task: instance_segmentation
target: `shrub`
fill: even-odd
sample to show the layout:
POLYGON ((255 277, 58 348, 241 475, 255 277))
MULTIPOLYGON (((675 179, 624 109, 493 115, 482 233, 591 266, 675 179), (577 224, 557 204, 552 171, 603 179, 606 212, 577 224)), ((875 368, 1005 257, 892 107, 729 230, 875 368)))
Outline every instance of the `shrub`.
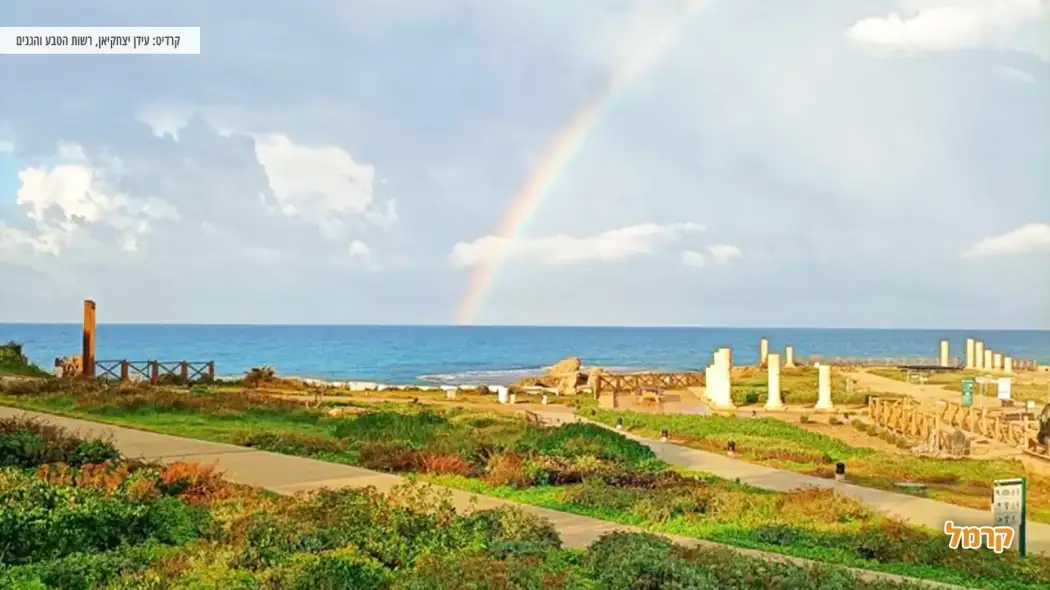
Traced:
POLYGON ((296 590, 354 590, 373 589, 380 590, 390 586, 393 574, 375 559, 351 546, 306 557, 300 571, 287 587, 296 590))
POLYGON ((650 448, 603 427, 585 423, 571 423, 552 428, 531 428, 518 440, 515 451, 524 455, 530 454, 548 457, 575 458, 589 456, 634 466, 660 462, 650 448))
POLYGON ((304 434, 293 432, 272 432, 260 431, 243 434, 235 439, 235 443, 244 446, 284 454, 303 456, 324 457, 343 453, 347 449, 344 441, 321 435, 304 434))
POLYGON ((253 387, 266 383, 274 381, 276 377, 276 370, 270 366, 251 367, 245 374, 243 381, 246 385, 253 387))
POLYGON ((360 414, 337 422, 333 430, 333 435, 338 438, 362 441, 400 441, 410 445, 414 448, 421 448, 435 437, 439 431, 447 427, 448 423, 442 415, 430 409, 425 409, 420 411, 406 412, 383 410, 360 414))
POLYGON ((50 463, 66 463, 77 466, 89 463, 98 463, 118 459, 120 455, 111 442, 99 439, 89 440, 73 434, 60 427, 48 424, 36 419, 25 417, 0 418, 0 467, 10 467, 31 468, 50 463))
POLYGON ((10 341, 4 344, 0 344, 0 374, 6 373, 25 376, 36 377, 48 377, 48 373, 44 371, 39 367, 32 363, 24 353, 22 344, 17 342, 10 341))
POLYGON ((590 547, 584 557, 584 566, 604 590, 714 590, 719 587, 701 567, 682 558, 677 554, 671 541, 654 535, 633 533, 612 533, 603 536, 590 547))
POLYGON ((538 553, 561 548, 561 539, 553 525, 546 520, 516 508, 501 507, 496 509, 478 511, 466 517, 462 526, 473 533, 481 536, 487 546, 503 552, 533 552, 538 553))
POLYGON ((444 453, 436 453, 423 451, 418 453, 417 457, 418 467, 419 471, 430 474, 445 474, 467 476, 471 474, 472 470, 470 463, 460 455, 444 453))
POLYGON ((535 482, 527 476, 525 469, 525 463, 522 457, 516 453, 502 453, 493 456, 489 461, 484 478, 487 483, 498 486, 526 487, 535 482))
POLYGON ((394 472, 403 472, 414 471, 420 465, 419 452, 403 442, 396 441, 371 441, 360 446, 358 456, 360 465, 369 469, 394 472))
POLYGON ((545 590, 549 589, 570 590, 593 590, 597 587, 580 569, 572 557, 562 552, 549 553, 544 555, 500 555, 484 549, 466 549, 443 555, 432 554, 422 557, 413 570, 407 571, 398 587, 407 590, 475 590, 479 589, 496 590, 545 590))
POLYGON ((111 550, 126 543, 135 544, 151 539, 166 543, 181 543, 200 535, 208 524, 207 513, 192 508, 173 498, 160 497, 151 502, 137 503, 120 494, 109 496, 84 488, 51 486, 48 482, 26 475, 12 477, 0 493, 0 564, 20 564, 61 557, 75 552, 111 550))

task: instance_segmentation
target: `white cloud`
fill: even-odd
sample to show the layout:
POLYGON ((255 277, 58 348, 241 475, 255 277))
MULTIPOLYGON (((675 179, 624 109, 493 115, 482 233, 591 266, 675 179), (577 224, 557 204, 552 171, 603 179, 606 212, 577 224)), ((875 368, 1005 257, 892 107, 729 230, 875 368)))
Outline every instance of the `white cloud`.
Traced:
POLYGON ((884 17, 864 18, 848 29, 848 36, 859 43, 892 48, 924 50, 945 50, 984 45, 1011 45, 1016 40, 1015 31, 1022 26, 1048 15, 1048 4, 1040 0, 913 0, 904 3, 903 10, 884 17))
POLYGON ((62 163, 50 168, 32 167, 21 170, 18 175, 20 185, 17 193, 16 204, 25 214, 25 227, 0 227, 0 249, 27 247, 33 251, 57 256, 70 245, 76 236, 86 228, 103 227, 116 234, 115 243, 124 251, 138 251, 142 238, 151 230, 151 222, 164 219, 179 220, 179 213, 173 206, 163 200, 152 198, 133 198, 111 189, 104 180, 104 176, 115 168, 119 170, 119 163, 112 167, 113 159, 106 160, 105 169, 98 168, 98 163, 89 162, 81 146, 64 142, 58 149, 59 160, 72 160, 79 163, 62 163))
POLYGON ((526 260, 552 265, 564 265, 598 261, 608 262, 652 253, 660 242, 678 239, 684 235, 704 231, 704 226, 694 223, 680 223, 661 225, 649 223, 636 225, 610 230, 594 236, 582 237, 559 235, 545 237, 516 239, 497 236, 486 236, 470 242, 460 242, 455 245, 451 254, 452 262, 459 266, 468 266, 497 259, 526 260))
POLYGON ((698 267, 706 267, 709 262, 718 265, 724 265, 741 256, 742 252, 738 247, 726 244, 708 246, 703 252, 691 250, 686 251, 682 253, 682 263, 687 266, 698 267))
POLYGON ((1031 223, 1004 234, 980 240, 963 253, 963 258, 976 258, 1020 254, 1043 253, 1050 253, 1050 223, 1031 223))
POLYGON ((396 219, 393 203, 386 203, 384 211, 372 211, 373 197, 374 166, 359 164, 343 149, 331 145, 312 147, 294 144, 286 135, 275 134, 256 137, 255 144, 256 155, 266 174, 280 213, 288 216, 297 217, 316 224, 325 236, 334 238, 341 234, 344 224, 336 216, 363 214, 377 225, 388 225, 396 219))
POLYGON ((367 260, 371 258, 371 249, 366 243, 360 240, 354 240, 349 244, 348 252, 351 258, 367 260))
POLYGON ((192 115, 192 109, 182 106, 152 104, 139 108, 135 113, 135 119, 149 126, 156 137, 161 138, 168 134, 177 141, 179 137, 179 132, 186 126, 192 115))

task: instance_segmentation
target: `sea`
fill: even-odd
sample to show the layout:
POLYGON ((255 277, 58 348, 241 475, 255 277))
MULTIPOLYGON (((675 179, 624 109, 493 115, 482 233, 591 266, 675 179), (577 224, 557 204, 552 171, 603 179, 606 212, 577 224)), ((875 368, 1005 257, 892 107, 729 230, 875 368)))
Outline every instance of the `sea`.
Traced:
MULTIPOLYGON (((102 324, 97 327, 96 359, 103 360, 215 361, 217 376, 238 376, 253 366, 272 365, 279 374, 336 381, 355 380, 394 384, 506 384, 526 376, 542 374, 548 367, 566 356, 580 356, 585 367, 596 366, 618 371, 665 370, 700 370, 710 362, 712 351, 727 345, 733 348, 736 365, 757 362, 760 338, 769 338, 771 352, 782 351, 785 345, 795 345, 796 357, 937 358, 940 339, 949 339, 953 358, 961 356, 966 338, 983 339, 987 347, 1014 357, 1050 364, 1050 331, 739 328, 542 327, 448 326, 102 324)), ((55 358, 79 353, 82 339, 80 324, 0 324, 0 342, 21 342, 28 357, 43 367, 53 367, 55 358)))

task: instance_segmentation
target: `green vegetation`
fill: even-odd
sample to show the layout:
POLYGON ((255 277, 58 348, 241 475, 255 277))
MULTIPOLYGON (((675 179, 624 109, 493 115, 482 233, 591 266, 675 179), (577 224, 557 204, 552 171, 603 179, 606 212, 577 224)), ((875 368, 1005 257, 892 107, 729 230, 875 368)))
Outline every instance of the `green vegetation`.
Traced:
POLYGON ((44 377, 48 376, 48 373, 29 361, 23 351, 23 347, 20 343, 14 342, 9 342, 5 344, 0 344, 0 376, 13 376, 44 377))
POLYGON ((426 486, 404 486, 384 496, 372 490, 325 491, 308 496, 282 497, 228 484, 214 470, 190 463, 157 465, 114 458, 98 464, 82 463, 76 449, 95 448, 115 452, 107 441, 83 439, 30 420, 0 420, 4 438, 39 438, 45 448, 21 454, 13 462, 24 466, 0 468, 0 589, 64 589, 68 590, 170 588, 180 590, 219 589, 401 590, 536 589, 623 590, 645 588, 735 589, 850 588, 870 590, 918 588, 899 584, 864 582, 841 568, 812 568, 762 561, 719 549, 688 549, 652 535, 617 533, 604 536, 584 551, 566 551, 551 524, 518 510, 505 508, 458 514, 447 500, 426 486), (35 456, 72 461, 30 465, 35 456))
MULTIPOLYGON (((1041 375, 1016 373, 1011 375, 1012 381, 1011 395, 1012 399, 1020 401, 1033 400, 1040 404, 1050 403, 1050 380, 1041 375)), ((926 383, 932 385, 940 385, 946 390, 962 393, 962 379, 990 375, 985 371, 964 371, 936 372, 931 373, 927 376, 926 383)), ((869 369, 870 373, 883 377, 906 382, 909 374, 903 370, 892 368, 869 369)), ((996 397, 997 391, 994 385, 989 385, 985 391, 986 397, 996 397)), ((977 385, 973 393, 979 396, 981 385, 977 385)))
MULTIPOLYGON (((784 494, 766 492, 714 478, 696 478, 670 470, 648 448, 595 425, 572 424, 554 428, 542 426, 520 415, 407 404, 358 404, 351 415, 330 418, 325 410, 257 394, 213 392, 200 388, 191 391, 126 385, 57 382, 10 385, 0 403, 58 412, 110 422, 406 474, 450 486, 664 532, 772 551, 826 562, 986 588, 1023 588, 1050 577, 1050 560, 1034 556, 1021 563, 1013 554, 999 555, 986 551, 957 552, 948 548, 944 535, 892 521, 832 492, 807 490, 784 494)), ((717 420, 698 427, 697 436, 738 435, 738 452, 747 453, 760 442, 785 454, 772 459, 789 463, 850 458, 852 475, 856 460, 878 461, 876 456, 787 424, 766 420, 717 420)), ((671 417, 628 415, 630 427, 641 427, 640 421, 671 417)), ((670 424, 676 435, 692 423, 684 421, 670 424)), ((615 414, 600 413, 602 419, 615 421, 615 414)))
MULTIPOLYGON (((810 404, 816 402, 818 395, 818 369, 811 367, 781 368, 781 394, 783 402, 789 405, 810 404)), ((731 392, 734 403, 739 406, 744 406, 764 404, 768 398, 768 372, 764 369, 750 367, 737 370, 734 375, 731 392)), ((837 372, 832 372, 832 390, 835 403, 843 405, 864 405, 868 394, 850 390, 846 377, 837 372)))
MULTIPOLYGON (((788 422, 774 419, 739 419, 730 417, 640 413, 593 410, 586 413, 589 418, 612 426, 621 417, 627 430, 655 438, 666 428, 676 442, 695 448, 724 453, 730 440, 735 442, 737 458, 789 471, 829 478, 833 477, 836 462, 846 462, 850 481, 858 485, 905 493, 896 483, 924 483, 926 490, 907 492, 978 509, 987 509, 995 479, 1025 476, 1030 480, 1029 519, 1050 523, 1050 478, 1040 472, 1026 472, 1023 462, 1006 459, 990 460, 960 459, 945 460, 902 454, 881 453, 867 448, 852 447, 834 438, 811 432, 788 422)), ((851 428, 843 424, 838 428, 851 428)))

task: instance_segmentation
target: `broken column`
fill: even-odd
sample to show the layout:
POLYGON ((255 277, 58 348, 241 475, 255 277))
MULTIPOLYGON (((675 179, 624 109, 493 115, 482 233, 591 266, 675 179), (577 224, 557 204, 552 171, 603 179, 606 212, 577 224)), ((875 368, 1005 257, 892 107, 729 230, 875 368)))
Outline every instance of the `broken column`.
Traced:
POLYGON ((983 341, 978 340, 975 344, 975 360, 974 369, 979 370, 984 369, 984 345, 983 341))
POLYGON ((833 410, 831 390, 831 367, 822 363, 818 368, 818 399, 814 409, 817 410, 833 410))
POLYGON ((1009 356, 1005 356, 1003 359, 1003 371, 1008 374, 1013 373, 1013 359, 1009 356))
POLYGON ((945 368, 950 366, 950 348, 949 341, 946 339, 940 341, 940 366, 945 368))
POLYGON ((975 368, 975 342, 973 338, 967 338, 965 346, 966 346, 966 369, 971 370, 975 368))
POLYGON ((778 353, 768 354, 767 360, 768 372, 768 398, 765 407, 766 410, 782 410, 784 407, 781 399, 780 382, 780 358, 778 353))
POLYGON ((998 371, 1003 371, 1003 355, 998 352, 993 352, 993 370, 998 371))
POLYGON ((761 338, 759 345, 759 366, 765 366, 767 362, 769 354, 769 342, 767 338, 761 338))
POLYGON ((785 368, 795 368, 794 351, 793 345, 787 345, 785 348, 785 368))
POLYGON ((708 384, 708 392, 713 407, 719 409, 731 409, 735 407, 731 397, 731 348, 722 348, 715 352, 715 361, 710 372, 714 382, 708 384))
POLYGON ((991 349, 985 348, 984 353, 984 357, 982 366, 984 370, 990 371, 994 369, 993 357, 994 353, 991 349))

